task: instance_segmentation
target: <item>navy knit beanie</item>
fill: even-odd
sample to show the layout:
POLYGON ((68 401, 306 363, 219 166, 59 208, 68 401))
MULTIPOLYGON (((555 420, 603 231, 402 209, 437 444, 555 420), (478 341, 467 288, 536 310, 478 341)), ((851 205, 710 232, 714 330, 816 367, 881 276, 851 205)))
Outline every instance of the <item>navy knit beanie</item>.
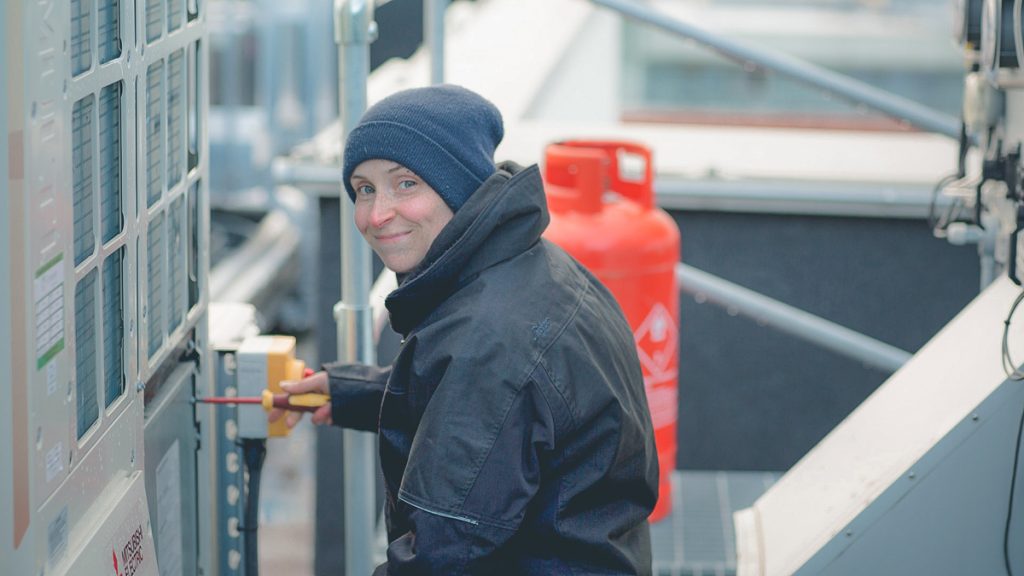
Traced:
POLYGON ((486 179, 495 172, 494 151, 503 138, 503 126, 500 112, 492 103, 476 93, 455 85, 439 85, 401 91, 382 100, 367 110, 356 127, 351 132, 345 144, 343 163, 343 181, 350 198, 356 199, 350 180, 354 170, 363 160, 378 159, 394 161, 409 169, 431 186, 454 212, 458 210, 486 179))

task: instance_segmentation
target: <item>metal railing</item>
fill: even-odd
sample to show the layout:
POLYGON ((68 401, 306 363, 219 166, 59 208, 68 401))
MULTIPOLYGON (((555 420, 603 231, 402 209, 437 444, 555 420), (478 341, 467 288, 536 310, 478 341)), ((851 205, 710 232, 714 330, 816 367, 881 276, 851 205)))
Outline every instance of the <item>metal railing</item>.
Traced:
MULTIPOLYGON (((376 350, 373 344, 373 318, 369 302, 372 265, 370 250, 354 224, 352 203, 341 201, 341 299, 333 309, 337 327, 338 360, 372 365, 376 363, 376 350)), ((371 574, 374 568, 374 526, 377 518, 374 494, 376 483, 375 434, 344 429, 343 434, 344 481, 345 575, 371 574)), ((335 38, 339 49, 340 114, 346 139, 367 108, 367 83, 370 67, 369 45, 376 37, 372 0, 334 0, 335 38)))
POLYGON ((778 301, 680 262, 676 267, 676 273, 681 291, 695 296, 699 302, 705 300, 725 308, 731 313, 741 314, 779 330, 879 369, 894 372, 910 359, 910 353, 789 305, 778 301))
POLYGON ((444 69, 444 40, 445 36, 444 15, 449 0, 424 0, 424 44, 427 48, 430 56, 430 78, 431 84, 442 84, 445 76, 444 69))

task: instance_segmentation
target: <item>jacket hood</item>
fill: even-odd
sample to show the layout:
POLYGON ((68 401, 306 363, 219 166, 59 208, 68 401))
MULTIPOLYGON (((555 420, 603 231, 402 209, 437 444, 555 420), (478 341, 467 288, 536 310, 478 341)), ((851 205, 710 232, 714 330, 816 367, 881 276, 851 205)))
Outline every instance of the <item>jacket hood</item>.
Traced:
POLYGON ((538 242, 549 221, 549 216, 540 172, 537 164, 524 168, 512 162, 498 164, 498 170, 490 176, 458 211, 432 244, 420 265, 408 274, 400 276, 400 286, 387 297, 385 304, 389 311, 391 325, 396 332, 405 335, 419 325, 446 299, 464 284, 488 268, 524 252, 538 242))

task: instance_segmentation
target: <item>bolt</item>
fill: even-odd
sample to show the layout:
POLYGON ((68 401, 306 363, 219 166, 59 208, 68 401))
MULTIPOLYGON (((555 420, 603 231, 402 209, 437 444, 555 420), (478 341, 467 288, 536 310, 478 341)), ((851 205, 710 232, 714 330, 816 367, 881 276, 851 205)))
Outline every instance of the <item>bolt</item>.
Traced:
POLYGON ((979 420, 979 416, 977 413, 973 413, 971 417, 972 419, 972 421, 977 421, 979 420))
POLYGON ((853 533, 852 530, 848 530, 845 532, 845 536, 848 537, 852 537, 853 533))
POLYGON ((916 478, 916 474, 914 472, 910 472, 908 475, 908 477, 910 480, 914 480, 916 478))
POLYGON ((146 384, 142 381, 138 381, 136 384, 136 391, 138 392, 142 392, 145 390, 146 384))

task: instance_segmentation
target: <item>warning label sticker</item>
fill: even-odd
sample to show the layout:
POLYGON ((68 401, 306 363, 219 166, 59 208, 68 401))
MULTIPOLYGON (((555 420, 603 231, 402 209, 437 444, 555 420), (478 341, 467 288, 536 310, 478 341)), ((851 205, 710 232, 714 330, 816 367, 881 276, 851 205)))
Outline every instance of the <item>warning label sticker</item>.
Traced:
POLYGON ((677 365, 676 360, 678 337, 677 326, 672 316, 663 304, 657 302, 634 333, 653 425, 657 429, 674 424, 677 419, 677 365))
POLYGON ((656 303, 652 308, 644 320, 634 333, 642 368, 644 372, 645 381, 650 380, 655 382, 676 378, 676 370, 673 360, 677 351, 678 331, 672 316, 662 303, 656 303))
POLYGON ((37 362, 37 369, 42 369, 64 347, 64 268, 62 264, 63 254, 59 254, 36 271, 33 287, 35 322, 35 342, 37 362))

